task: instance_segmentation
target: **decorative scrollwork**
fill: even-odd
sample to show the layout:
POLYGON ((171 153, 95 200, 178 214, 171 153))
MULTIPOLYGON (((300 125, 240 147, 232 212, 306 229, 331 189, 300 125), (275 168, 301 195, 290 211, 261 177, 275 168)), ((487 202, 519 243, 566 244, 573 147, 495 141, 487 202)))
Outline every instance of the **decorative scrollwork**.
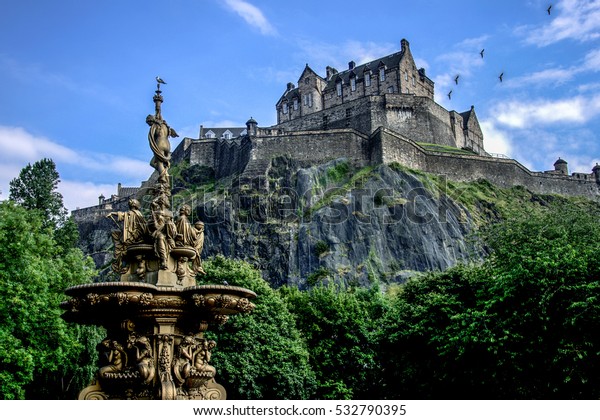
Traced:
POLYGON ((193 302, 194 300, 195 305, 199 307, 203 307, 206 306, 206 298, 204 295, 200 294, 193 294, 192 297, 193 302))
POLYGON ((86 297, 87 302, 91 305, 95 305, 96 304, 100 301, 100 297, 98 294, 94 293, 88 293, 86 297))
POLYGON ((243 313, 248 313, 252 311, 255 307, 256 306, 252 303, 246 298, 240 298, 237 303, 236 308, 239 311, 243 313))

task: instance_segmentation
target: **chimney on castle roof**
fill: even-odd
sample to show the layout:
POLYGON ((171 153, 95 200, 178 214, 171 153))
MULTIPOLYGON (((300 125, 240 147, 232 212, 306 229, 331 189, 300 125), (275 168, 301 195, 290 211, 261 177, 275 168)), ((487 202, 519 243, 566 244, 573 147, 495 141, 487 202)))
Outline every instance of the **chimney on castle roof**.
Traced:
POLYGON ((354 69, 356 65, 354 61, 350 61, 348 65, 349 69, 349 70, 353 70, 354 69))
POLYGON ((403 53, 409 49, 409 43, 406 39, 402 39, 401 42, 401 52, 403 53))
POLYGON ((326 78, 329 82, 333 76, 334 75, 338 73, 336 69, 329 66, 327 66, 326 69, 326 78))

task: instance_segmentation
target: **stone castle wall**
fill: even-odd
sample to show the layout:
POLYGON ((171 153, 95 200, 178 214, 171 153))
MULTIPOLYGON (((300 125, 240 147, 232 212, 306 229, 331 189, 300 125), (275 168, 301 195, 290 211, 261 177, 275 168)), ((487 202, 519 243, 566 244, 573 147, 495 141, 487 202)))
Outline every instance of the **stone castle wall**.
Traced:
POLYGON ((532 172, 515 160, 483 156, 467 155, 458 155, 447 153, 438 153, 427 151, 410 140, 389 130, 381 128, 375 133, 372 139, 372 163, 388 163, 397 162, 407 167, 430 173, 447 176, 450 180, 462 182, 474 181, 480 179, 485 179, 498 186, 508 188, 520 185, 536 193, 549 194, 558 194, 570 196, 581 196, 596 200, 600 200, 600 187, 593 177, 585 179, 575 176, 561 175, 554 173, 532 172))
POLYGON ((425 149, 407 137, 386 128, 378 128, 371 137, 352 129, 344 129, 286 132, 277 135, 250 137, 236 140, 192 141, 189 145, 190 164, 210 165, 210 157, 201 157, 203 153, 214 154, 214 170, 217 178, 238 174, 247 179, 266 176, 273 159, 279 157, 288 157, 304 167, 321 164, 342 157, 359 166, 397 162, 409 168, 446 176, 451 180, 464 182, 485 179, 501 187, 523 186, 537 193, 551 193, 600 199, 600 188, 592 176, 582 177, 545 172, 532 172, 515 160, 485 156, 433 152, 425 149), (214 146, 211 152, 210 143, 214 146))

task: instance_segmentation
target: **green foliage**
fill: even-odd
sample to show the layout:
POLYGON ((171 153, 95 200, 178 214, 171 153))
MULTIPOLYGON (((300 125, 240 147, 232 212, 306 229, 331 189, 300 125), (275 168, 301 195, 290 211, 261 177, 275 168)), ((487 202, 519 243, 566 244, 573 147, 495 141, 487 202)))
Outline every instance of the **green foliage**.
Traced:
POLYGON ((313 286, 314 286, 320 282, 330 277, 332 273, 326 268, 324 267, 320 267, 307 276, 306 281, 307 285, 312 287, 313 286))
POLYGON ((600 339, 597 333, 600 322, 599 304, 600 292, 600 227, 597 210, 559 202, 551 206, 518 214, 500 223, 488 226, 479 234, 491 248, 491 255, 483 264, 457 267, 442 273, 431 273, 409 281, 398 294, 382 335, 382 357, 386 362, 385 368, 386 396, 390 398, 435 398, 570 399, 577 398, 596 399, 600 394, 600 339))
POLYGON ((328 179, 334 183, 338 183, 346 179, 350 171, 350 165, 348 161, 342 161, 334 166, 327 170, 327 175, 328 179))
POLYGON ((344 289, 337 286, 316 286, 305 293, 294 288, 283 287, 280 291, 296 317, 298 327, 307 341, 312 366, 316 374, 318 387, 314 396, 319 399, 380 399, 381 376, 377 334, 383 315, 387 310, 387 301, 377 288, 369 289, 344 289))
POLYGON ((10 202, 0 203, 0 304, 0 362, 3 367, 0 376, 0 397, 5 399, 73 397, 71 385, 86 381, 90 378, 81 376, 86 368, 79 367, 81 361, 90 360, 94 351, 82 344, 81 337, 93 334, 93 329, 69 326, 60 317, 62 312, 58 305, 64 298, 63 289, 76 284, 91 281, 95 271, 91 260, 86 260, 79 249, 58 247, 51 231, 42 227, 44 220, 39 212, 27 210, 10 202))
POLYGON ((16 178, 9 182, 10 190, 9 198, 26 209, 40 212, 43 216, 43 226, 55 228, 64 222, 67 212, 63 205, 62 195, 56 190, 60 181, 54 162, 50 159, 45 158, 33 164, 29 164, 21 170, 20 175, 16 178))
MULTIPOLYGON (((219 381, 228 391, 228 399, 307 399, 311 397, 315 386, 315 376, 309 364, 309 355, 305 344, 296 328, 295 321, 285 302, 262 278, 260 272, 245 262, 227 259, 219 255, 205 261, 203 266, 207 274, 201 277, 202 283, 220 284, 226 281, 231 285, 247 288, 255 292, 257 297, 253 302, 257 306, 251 314, 239 314, 231 317, 229 321, 214 332, 214 338, 218 343, 210 362, 216 367, 219 381)), ((208 331, 207 336, 213 335, 208 331)))
POLYGON ((327 252, 329 252, 330 248, 329 244, 326 241, 320 240, 315 243, 315 247, 314 250, 316 255, 319 256, 327 252))

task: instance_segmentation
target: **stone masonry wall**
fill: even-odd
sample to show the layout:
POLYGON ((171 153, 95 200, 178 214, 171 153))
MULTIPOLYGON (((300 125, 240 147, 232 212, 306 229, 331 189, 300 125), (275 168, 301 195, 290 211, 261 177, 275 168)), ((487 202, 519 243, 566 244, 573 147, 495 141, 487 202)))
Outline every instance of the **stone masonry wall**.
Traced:
POLYGON ((397 162, 407 167, 430 173, 447 176, 449 180, 465 182, 485 179, 498 186, 508 188, 518 185, 523 186, 536 193, 576 196, 582 196, 595 200, 600 200, 600 186, 593 180, 584 180, 569 176, 530 171, 515 160, 480 156, 472 156, 456 155, 445 153, 437 153, 426 151, 410 140, 386 129, 379 129, 372 138, 372 164, 397 162))
POLYGON ((357 165, 367 165, 370 161, 369 140, 367 136, 350 129, 342 130, 289 132, 279 136, 253 138, 251 160, 260 161, 271 161, 274 157, 288 156, 305 166, 309 166, 324 163, 343 156, 357 165))

